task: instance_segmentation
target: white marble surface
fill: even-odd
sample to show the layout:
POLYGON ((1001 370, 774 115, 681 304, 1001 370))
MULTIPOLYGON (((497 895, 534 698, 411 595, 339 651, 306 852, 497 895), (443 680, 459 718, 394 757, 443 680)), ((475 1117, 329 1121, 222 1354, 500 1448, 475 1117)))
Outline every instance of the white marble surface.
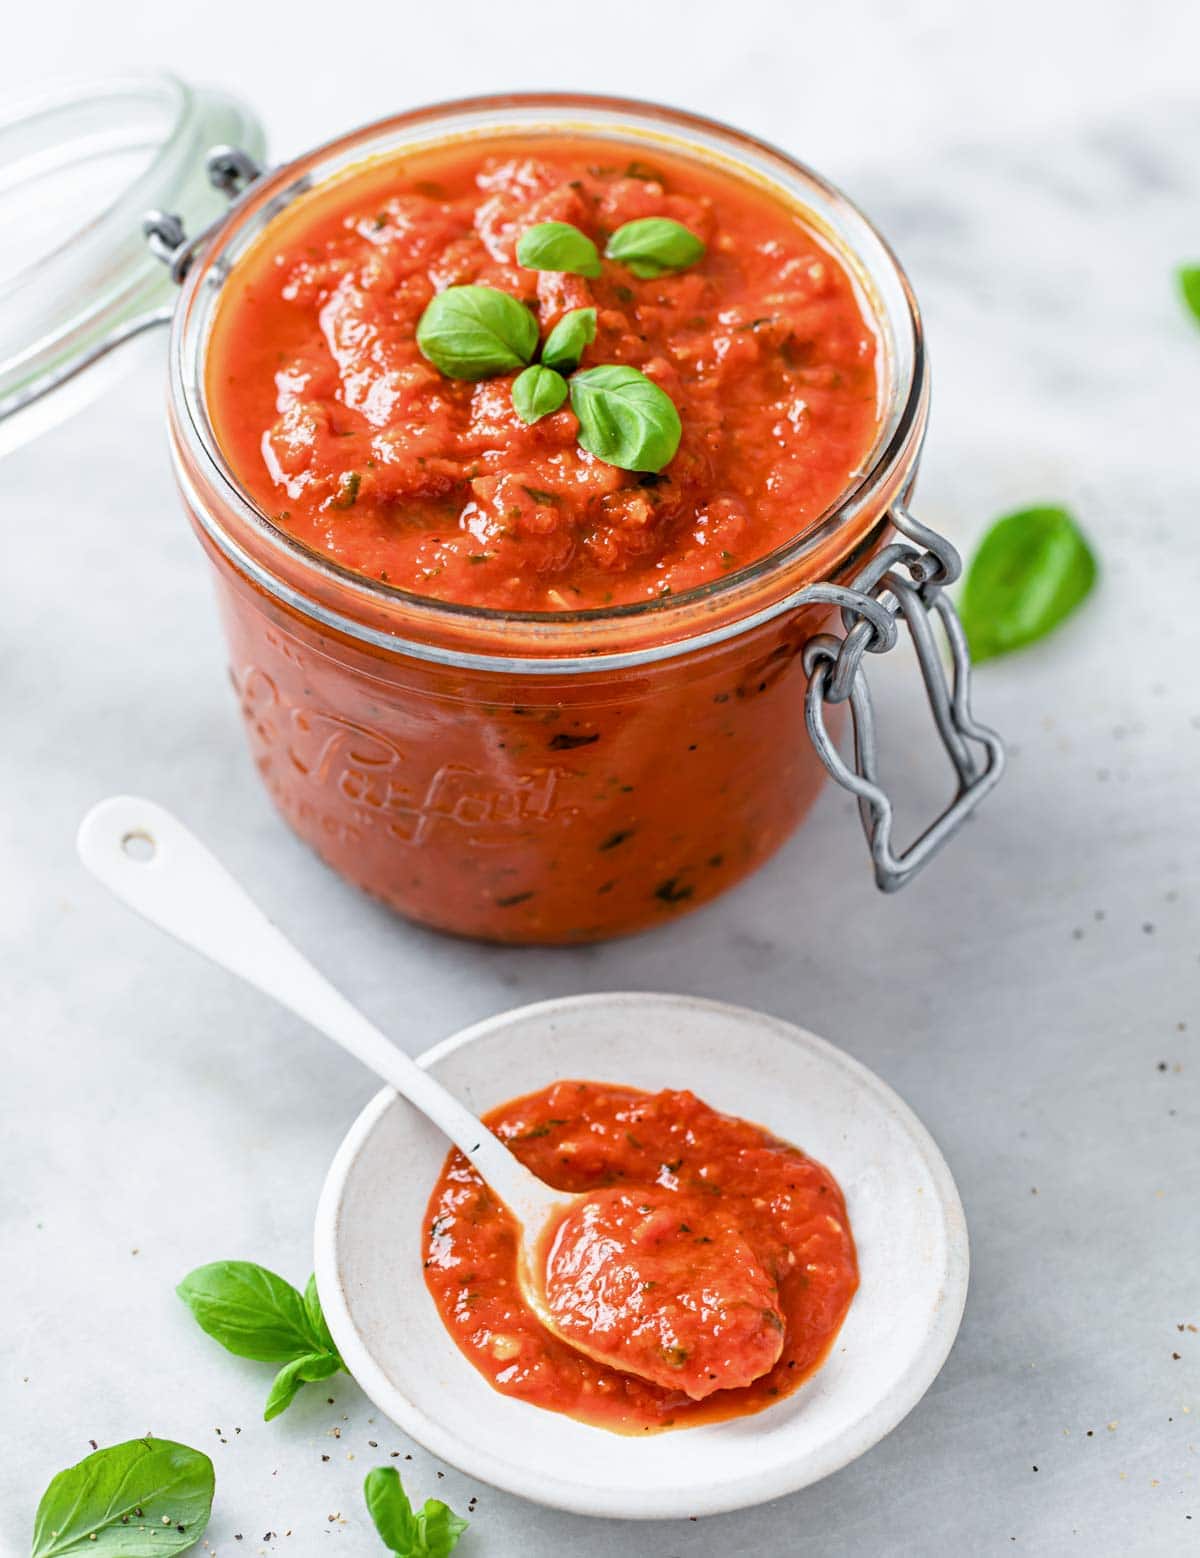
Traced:
MULTIPOLYGON (((155 62, 243 89, 260 106, 278 155, 409 102, 504 86, 559 85, 657 96, 709 111, 783 142, 839 180, 877 217, 909 267, 927 313, 937 388, 919 510, 967 547, 993 515, 1030 500, 1068 501, 1096 540, 1105 578, 1089 609, 1049 644, 981 673, 976 704, 1013 742, 1012 772, 982 818, 900 899, 875 895, 847 803, 833 792, 774 864, 724 902, 659 934, 602 950, 518 953, 443 941, 397 922, 330 876, 277 822, 243 753, 203 562, 175 504, 161 432, 161 384, 153 368, 0 470, 0 1007, 3 1036, 0 1551, 25 1552, 34 1503, 50 1474, 90 1448, 149 1430, 206 1447, 219 1477, 209 1544, 218 1553, 375 1553, 358 1492, 367 1467, 397 1448, 415 1494, 479 1501, 462 1558, 755 1555, 1184 1554, 1200 1541, 1200 1333, 1200 1219, 1200 785, 1200 487, 1196 467, 1200 337, 1173 297, 1171 267, 1200 253, 1200 12, 1186 4, 792 4, 789 0, 604 5, 600 39, 584 5, 413 7, 358 0, 379 39, 360 53, 322 38, 325 6, 169 5, 24 6, 6 20, 0 87, 53 71, 155 62), (542 995, 619 987, 678 989, 754 1004, 810 1025, 879 1070, 923 1115, 956 1171, 974 1236, 974 1279, 959 1344, 926 1401, 859 1464, 796 1497, 734 1517, 637 1528, 572 1519, 468 1483, 382 1424, 349 1380, 312 1389, 276 1424, 259 1420, 269 1369, 229 1358, 196 1329, 171 1289, 190 1266, 223 1255, 259 1259, 303 1281, 315 1199, 330 1155, 373 1083, 322 1041, 139 923, 83 878, 72 853, 73 827, 90 801, 121 788, 156 796, 199 828, 351 995, 413 1050, 475 1017, 542 995)), ((883 667, 884 735, 901 744, 920 699, 908 665, 883 667)), ((916 817, 938 788, 892 746, 916 817)))

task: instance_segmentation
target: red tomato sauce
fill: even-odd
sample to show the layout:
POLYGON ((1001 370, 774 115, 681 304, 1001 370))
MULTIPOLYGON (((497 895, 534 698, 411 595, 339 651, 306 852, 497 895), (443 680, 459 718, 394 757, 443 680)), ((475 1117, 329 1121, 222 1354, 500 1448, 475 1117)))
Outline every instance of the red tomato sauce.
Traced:
POLYGON ((292 535, 353 571, 429 597, 511 610, 561 611, 648 600, 721 578, 794 538, 848 488, 873 445, 877 426, 877 345, 846 272, 794 206, 730 173, 692 159, 604 139, 508 137, 414 153, 352 172, 278 216, 228 279, 209 345, 207 395, 216 434, 237 478, 261 509, 292 535), (535 310, 543 340, 566 311, 596 306, 597 332, 580 365, 632 364, 668 392, 682 418, 682 442, 664 471, 638 476, 583 452, 570 406, 527 426, 512 408, 512 373, 474 383, 446 379, 417 349, 416 325, 435 292, 468 282, 506 290, 535 310), (521 267, 514 246, 527 228, 548 220, 571 222, 600 246, 621 223, 649 216, 670 216, 705 241, 705 256, 681 272, 644 280, 610 259, 596 279, 521 267))
POLYGON ((546 1263, 545 1296, 554 1327, 569 1343, 622 1369, 699 1401, 719 1390, 746 1386, 769 1370, 781 1355, 784 1325, 775 1278, 762 1265, 742 1232, 734 1207, 714 1204, 713 1198, 653 1187, 618 1187, 592 1192, 572 1209, 555 1230, 546 1263))
POLYGON ((828 1170, 754 1124, 717 1113, 688 1091, 645 1092, 590 1082, 565 1081, 491 1111, 485 1121, 542 1180, 567 1192, 647 1190, 648 1199, 616 1197, 599 1220, 611 1232, 638 1227, 621 1208, 651 1205, 651 1244, 637 1255, 642 1277, 695 1294, 697 1272, 731 1302, 698 1316, 691 1301, 671 1305, 658 1290, 644 1303, 629 1272, 613 1271, 611 1293, 628 1319, 612 1333, 633 1338, 632 1365, 642 1368, 656 1346, 665 1384, 597 1363, 545 1331, 521 1296, 517 1275, 518 1231, 512 1219, 460 1152, 451 1151, 429 1202, 424 1243, 426 1282, 449 1333, 472 1364, 502 1393, 617 1431, 635 1434, 753 1414, 796 1389, 826 1357, 858 1285, 856 1252, 841 1191, 828 1170), (706 1392, 693 1360, 708 1356, 723 1326, 730 1369, 744 1368, 745 1385, 706 1392), (652 1271, 657 1218, 673 1202, 681 1215, 671 1218, 658 1267, 652 1271), (716 1274, 708 1263, 706 1239, 735 1259, 739 1269, 716 1274), (638 1318, 648 1313, 652 1332, 639 1331, 638 1318), (772 1310, 782 1327, 763 1317, 772 1310))

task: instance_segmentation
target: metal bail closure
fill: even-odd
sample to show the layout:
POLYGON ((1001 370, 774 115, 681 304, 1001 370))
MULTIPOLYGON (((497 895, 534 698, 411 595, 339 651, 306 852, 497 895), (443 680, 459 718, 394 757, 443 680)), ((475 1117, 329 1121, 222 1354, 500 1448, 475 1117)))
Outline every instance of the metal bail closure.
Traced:
POLYGON ((809 677, 806 700, 806 722, 810 739, 832 778, 856 797, 879 888, 887 893, 900 889, 931 859, 999 781, 1004 767, 1004 750, 998 735, 975 721, 970 704, 971 664, 965 636, 954 607, 941 591, 961 573, 961 561, 952 545, 896 504, 889 515, 902 540, 889 544, 854 577, 848 590, 839 592, 846 635, 819 634, 807 642, 802 659, 809 677), (905 851, 897 855, 892 845, 893 807, 877 776, 877 750, 870 694, 862 662, 865 654, 886 652, 896 641, 898 620, 909 628, 939 737, 958 777, 955 799, 905 851), (824 704, 848 702, 852 714, 855 764, 851 770, 830 737, 824 718, 824 704), (951 674, 948 680, 931 622, 939 617, 951 652, 951 674))
MULTIPOLYGON (((168 268, 173 281, 182 284, 195 257, 221 222, 220 217, 192 239, 187 236, 183 221, 178 214, 155 209, 146 213, 142 223, 142 231, 151 253, 168 268)), ((261 174, 262 170, 254 158, 239 148, 222 145, 211 149, 205 161, 206 172, 209 183, 234 203, 261 174)))

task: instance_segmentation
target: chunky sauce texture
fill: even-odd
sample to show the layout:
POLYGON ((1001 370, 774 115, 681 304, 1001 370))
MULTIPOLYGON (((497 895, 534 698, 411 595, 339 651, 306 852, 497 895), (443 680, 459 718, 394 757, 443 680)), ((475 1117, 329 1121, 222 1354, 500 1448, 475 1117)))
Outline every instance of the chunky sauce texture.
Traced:
POLYGON ((734 1206, 715 1206, 712 1198, 662 1188, 619 1186, 591 1193, 566 1216, 555 1231, 546 1264, 545 1301, 559 1335, 592 1356, 696 1400, 751 1383, 774 1366, 781 1353, 784 1327, 776 1280, 759 1261, 741 1229, 734 1206))
POLYGON ((448 1330, 467 1358, 502 1393, 614 1430, 634 1434, 755 1413, 792 1391, 821 1365, 836 1335, 858 1284, 856 1255, 842 1194, 828 1170, 754 1124, 717 1113, 688 1091, 645 1092, 590 1082, 564 1081, 493 1111, 485 1121, 540 1178, 559 1189, 582 1192, 612 1189, 581 1242, 578 1229, 563 1250, 566 1281, 575 1281, 575 1312, 608 1308, 609 1341, 627 1342, 632 1365, 656 1369, 662 1384, 595 1362, 544 1330, 521 1297, 517 1275, 518 1228, 466 1159, 451 1151, 429 1203, 424 1241, 426 1282, 448 1330), (714 1338, 728 1375, 750 1383, 711 1390, 696 1360, 713 1360, 714 1338), (706 1284, 712 1303, 695 1302, 706 1284), (723 1258, 718 1270, 709 1254, 714 1247, 723 1258), (582 1256, 571 1271, 571 1248, 582 1256))
POLYGON ((643 601, 719 579, 794 538, 846 490, 873 444, 877 422, 876 343, 845 272, 793 207, 727 172, 687 158, 599 139, 528 136, 427 150, 353 172, 276 219, 228 280, 212 332, 207 387, 215 431, 235 474, 255 502, 290 534, 351 570, 425 596, 507 610, 564 611, 643 601), (669 394, 683 419, 681 447, 664 471, 638 477, 581 451, 570 406, 527 426, 510 400, 513 374, 471 383, 447 379, 417 350, 416 325, 434 293, 467 282, 503 289, 535 309, 543 339, 567 310, 596 306, 598 329, 581 365, 633 364, 669 394), (569 221, 602 246, 621 223, 665 215, 693 230, 708 247, 702 260, 679 273, 644 280, 610 259, 597 279, 522 268, 513 253, 522 232, 541 221, 569 221))

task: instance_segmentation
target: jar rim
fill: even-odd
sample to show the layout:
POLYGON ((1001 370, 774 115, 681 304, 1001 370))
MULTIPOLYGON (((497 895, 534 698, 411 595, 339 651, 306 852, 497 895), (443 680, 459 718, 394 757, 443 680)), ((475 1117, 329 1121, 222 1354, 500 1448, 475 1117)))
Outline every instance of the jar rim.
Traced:
POLYGON ((872 531, 886 514, 878 496, 912 467, 920 450, 928 401, 928 375, 921 316, 910 283, 887 241, 851 200, 807 165, 772 144, 710 118, 648 101, 573 93, 522 93, 480 96, 439 102, 361 126, 264 175, 237 202, 189 273, 173 320, 169 360, 169 391, 175 470, 195 518, 216 548, 271 595, 349 636, 425 659, 517 670, 566 668, 628 665, 678 654, 744 631, 798 604, 794 580, 806 561, 845 538, 844 554, 859 549, 855 523, 867 516, 872 531), (675 594, 625 604, 558 612, 520 612, 442 600, 359 574, 281 529, 246 493, 224 457, 206 410, 204 372, 210 324, 221 284, 238 258, 294 199, 401 149, 522 131, 593 134, 624 143, 652 141, 730 170, 790 199, 847 269, 871 326, 887 351, 890 380, 875 443, 849 487, 798 535, 730 573, 675 594), (653 628, 655 643, 619 652, 581 642, 580 633, 620 634, 631 626, 653 628), (496 635, 489 653, 438 652, 436 640, 446 632, 468 635, 477 645, 489 629, 496 635), (354 604, 352 617, 312 597, 309 586, 334 589, 354 604), (752 598, 774 582, 782 587, 768 606, 753 609, 752 598), (206 498, 215 491, 233 524, 220 522, 206 498), (373 627, 371 619, 402 618, 402 629, 373 627), (523 628, 529 645, 514 655, 513 637, 523 628), (734 619, 714 628, 712 616, 733 609, 734 619), (261 540, 275 567, 254 555, 261 540))

